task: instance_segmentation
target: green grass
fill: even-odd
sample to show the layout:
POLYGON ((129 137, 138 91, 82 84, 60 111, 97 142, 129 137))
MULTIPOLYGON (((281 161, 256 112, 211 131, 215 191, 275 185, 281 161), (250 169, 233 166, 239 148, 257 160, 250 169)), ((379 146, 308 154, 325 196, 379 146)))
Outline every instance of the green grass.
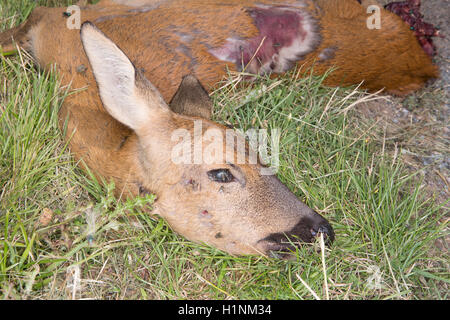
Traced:
MULTIPOLYGON (((433 251, 435 239, 442 237, 447 226, 443 218, 446 212, 432 200, 424 198, 419 176, 407 174, 400 155, 393 157, 383 141, 374 141, 369 127, 360 123, 352 104, 371 97, 357 90, 328 88, 321 85, 323 78, 311 77, 297 79, 294 73, 283 79, 262 79, 246 87, 234 85, 235 77, 227 80, 213 95, 215 106, 215 120, 243 128, 281 128, 279 177, 302 200, 327 218, 336 230, 336 242, 325 253, 326 287, 320 251, 316 245, 306 245, 298 249, 295 261, 283 261, 262 257, 234 257, 208 246, 195 244, 174 233, 163 220, 156 220, 143 210, 154 202, 152 196, 121 203, 111 195, 114 186, 97 182, 77 168, 59 129, 57 114, 65 96, 73 93, 59 85, 57 75, 44 73, 36 69, 23 52, 20 56, 0 58, 1 89, 0 95, 0 296, 5 299, 67 299, 78 298, 125 299, 314 299, 304 282, 321 298, 325 298, 327 288, 331 299, 448 299, 448 257, 433 251), (51 219, 44 221, 50 211, 51 219)), ((23 20, 32 1, 23 0, 21 6, 14 7, 15 1, 8 0, 0 16, 3 28, 23 20)))

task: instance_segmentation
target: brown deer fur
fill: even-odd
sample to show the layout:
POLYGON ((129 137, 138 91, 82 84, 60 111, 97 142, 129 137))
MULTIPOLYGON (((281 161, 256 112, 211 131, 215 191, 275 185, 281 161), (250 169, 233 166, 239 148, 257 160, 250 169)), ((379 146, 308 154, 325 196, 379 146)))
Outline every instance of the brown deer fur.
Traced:
MULTIPOLYGON (((105 0, 95 5, 82 7, 81 21, 91 21, 102 30, 126 52, 136 64, 151 72, 146 74, 155 86, 160 89, 165 99, 171 99, 183 75, 192 73, 209 89, 225 75, 226 68, 237 69, 234 63, 219 60, 210 52, 224 46, 229 38, 247 39, 257 36, 259 31, 248 11, 252 8, 260 8, 262 4, 277 6, 289 6, 310 16, 317 28, 317 44, 310 53, 300 56, 297 63, 306 69, 314 65, 315 74, 322 74, 332 67, 338 68, 326 79, 326 84, 344 86, 358 84, 364 81, 362 86, 371 90, 386 89, 390 93, 405 94, 422 87, 427 80, 438 76, 437 69, 420 46, 408 26, 396 15, 381 8, 381 29, 367 29, 366 22, 369 15, 365 7, 353 0, 287 0, 283 1, 225 0, 218 1, 204 0, 133 0, 111 1, 105 0), (131 5, 144 5, 139 7, 131 5)), ((84 62, 79 52, 81 48, 76 30, 66 28, 67 17, 63 15, 65 8, 36 8, 23 26, 0 35, 0 43, 6 51, 12 49, 11 36, 23 47, 31 50, 42 65, 54 63, 74 69, 84 62), (74 55, 78 60, 72 61, 74 55)))

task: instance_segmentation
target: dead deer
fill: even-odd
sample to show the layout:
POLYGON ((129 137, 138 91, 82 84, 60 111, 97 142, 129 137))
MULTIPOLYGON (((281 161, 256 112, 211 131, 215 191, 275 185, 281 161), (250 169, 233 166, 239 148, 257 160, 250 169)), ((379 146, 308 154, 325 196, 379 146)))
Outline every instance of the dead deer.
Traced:
MULTIPOLYGON (((140 68, 144 68, 146 76, 159 89, 166 100, 172 97, 183 75, 194 74, 208 90, 226 75, 227 69, 241 71, 250 74, 280 74, 298 67, 305 71, 312 68, 314 74, 320 75, 332 68, 336 69, 325 79, 325 84, 335 86, 359 85, 373 91, 384 89, 388 92, 402 95, 421 88, 427 80, 438 76, 437 68, 421 47, 409 26, 396 15, 379 7, 379 29, 370 25, 370 15, 366 8, 376 0, 365 0, 362 5, 356 0, 102 0, 97 5, 82 6, 79 14, 80 22, 91 21, 121 47, 140 68)), ((76 70, 83 70, 83 60, 80 54, 80 44, 77 31, 68 29, 66 25, 70 17, 65 8, 49 8, 37 7, 26 22, 18 27, 0 34, 0 44, 5 52, 14 49, 13 39, 22 47, 33 53, 41 65, 56 63, 68 69, 67 76, 72 76, 76 70)))
MULTIPOLYGON (((402 93, 419 88, 428 78, 436 75, 436 69, 399 18, 384 12, 382 22, 393 34, 386 35, 384 31, 369 32, 364 26, 366 14, 360 5, 349 0, 305 1, 227 1, 157 1, 139 0, 141 6, 132 6, 136 1, 103 1, 98 4, 81 8, 82 31, 68 29, 65 8, 36 8, 26 22, 18 27, 0 34, 0 44, 5 51, 14 49, 15 44, 30 52, 40 66, 47 70, 55 65, 63 85, 71 84, 72 89, 83 89, 67 97, 59 113, 60 125, 65 125, 71 150, 95 175, 115 182, 117 195, 124 197, 150 192, 157 195, 153 213, 165 218, 175 231, 193 241, 206 243, 232 254, 266 254, 276 251, 289 251, 300 241, 311 242, 318 233, 324 233, 330 242, 334 240, 334 232, 328 221, 303 203, 274 176, 261 174, 263 164, 234 161, 241 156, 242 150, 222 147, 224 162, 177 164, 170 160, 176 143, 171 138, 171 132, 182 129, 194 134, 196 121, 203 123, 199 138, 208 147, 207 133, 213 129, 226 135, 226 127, 210 121, 211 102, 200 81, 209 89, 224 75, 226 68, 261 74, 284 72, 298 64, 313 66, 319 74, 335 64, 339 69, 328 78, 328 84, 340 85, 355 84, 363 80, 368 89, 384 88, 402 93), (284 39, 279 31, 274 33, 266 25, 293 25, 284 39), (270 42, 272 48, 263 47, 270 42)), ((251 148, 246 144, 244 158, 248 157, 251 148)), ((235 141, 244 139, 236 134, 235 141)))
MULTIPOLYGON (((200 116, 210 115, 212 105, 208 94, 195 77, 189 75, 184 77, 169 107, 159 92, 145 76, 141 70, 134 65, 119 47, 91 23, 86 21, 81 28, 81 42, 90 67, 82 76, 89 88, 67 98, 60 113, 61 122, 68 120, 67 132, 71 137, 70 146, 76 157, 83 159, 87 166, 98 175, 115 181, 118 194, 134 195, 151 192, 158 196, 152 213, 162 216, 180 234, 193 241, 206 243, 232 254, 266 254, 281 252, 278 256, 286 258, 299 241, 311 242, 318 233, 323 233, 329 242, 334 240, 334 232, 327 220, 303 203, 273 175, 262 175, 263 164, 237 163, 239 148, 223 148, 222 158, 228 161, 177 164, 171 161, 174 147, 177 142, 171 140, 171 133, 180 129, 193 133, 195 121, 201 121, 202 129, 196 139, 200 139, 207 149, 209 140, 205 137, 211 129, 224 134, 227 128, 200 116), (171 108, 186 113, 182 114, 173 112, 171 108)), ((249 147, 244 137, 235 134, 233 140, 244 139, 244 157, 248 157, 249 147)))

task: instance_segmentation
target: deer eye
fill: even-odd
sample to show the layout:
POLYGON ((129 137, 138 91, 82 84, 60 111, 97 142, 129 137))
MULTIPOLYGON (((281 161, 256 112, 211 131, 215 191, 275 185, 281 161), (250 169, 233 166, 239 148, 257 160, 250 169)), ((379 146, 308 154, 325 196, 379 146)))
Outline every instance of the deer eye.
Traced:
POLYGON ((228 183, 234 181, 234 177, 228 169, 214 169, 216 170, 211 170, 207 172, 207 174, 210 180, 215 181, 221 183, 228 183))

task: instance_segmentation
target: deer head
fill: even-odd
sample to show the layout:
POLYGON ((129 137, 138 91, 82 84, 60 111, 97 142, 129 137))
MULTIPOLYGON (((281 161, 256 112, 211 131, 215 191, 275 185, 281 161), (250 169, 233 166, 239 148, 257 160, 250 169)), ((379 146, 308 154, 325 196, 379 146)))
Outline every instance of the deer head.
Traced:
MULTIPOLYGON (((166 219, 173 229, 190 240, 209 244, 232 254, 266 254, 278 251, 286 253, 300 242, 311 242, 319 232, 324 233, 331 242, 334 238, 333 229, 325 219, 298 199, 276 176, 264 174, 264 167, 260 162, 238 161, 244 159, 248 161, 251 149, 243 137, 225 127, 206 118, 210 115, 211 103, 206 92, 194 77, 188 76, 184 78, 178 91, 172 100, 171 109, 165 102, 158 91, 115 44, 90 22, 85 22, 81 29, 81 39, 95 77, 104 107, 115 119, 133 130, 138 137, 135 157, 143 190, 149 190, 157 195, 154 212, 166 219), (229 140, 243 144, 245 148, 229 147, 229 140), (223 140, 211 138, 221 136, 223 140), (197 154, 199 144, 201 156, 197 154)), ((105 159, 105 161, 120 161, 120 159, 105 159)))

